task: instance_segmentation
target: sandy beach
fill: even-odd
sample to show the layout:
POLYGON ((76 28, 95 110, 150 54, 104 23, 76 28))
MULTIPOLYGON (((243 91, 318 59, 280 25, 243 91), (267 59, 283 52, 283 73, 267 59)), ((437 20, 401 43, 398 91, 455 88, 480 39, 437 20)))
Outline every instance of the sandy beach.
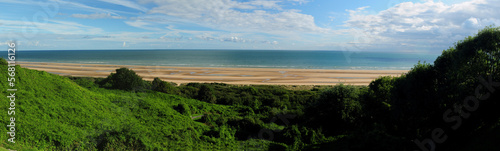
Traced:
POLYGON ((65 63, 26 62, 16 62, 23 67, 43 71, 60 75, 66 75, 84 77, 106 77, 118 68, 125 67, 133 70, 145 80, 153 80, 156 76, 165 81, 173 82, 179 84, 193 82, 210 83, 214 82, 221 83, 245 85, 334 85, 341 83, 356 85, 367 85, 373 80, 381 76, 398 76, 409 71, 407 70, 337 70, 315 69, 286 69, 264 68, 221 68, 199 67, 179 67, 157 66, 118 65, 85 64, 65 63))

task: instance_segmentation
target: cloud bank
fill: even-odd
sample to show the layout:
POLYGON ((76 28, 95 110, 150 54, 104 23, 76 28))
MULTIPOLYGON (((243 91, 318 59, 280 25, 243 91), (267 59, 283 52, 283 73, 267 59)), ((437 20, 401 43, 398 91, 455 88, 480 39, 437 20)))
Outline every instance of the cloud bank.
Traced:
POLYGON ((256 31, 265 32, 284 31, 307 32, 325 32, 330 29, 319 27, 315 24, 313 16, 301 13, 301 10, 287 9, 283 9, 279 6, 278 1, 261 1, 261 0, 245 2, 240 2, 228 0, 213 0, 209 1, 201 0, 182 1, 174 0, 139 0, 143 3, 153 3, 157 5, 147 12, 151 14, 162 14, 183 19, 187 19, 202 26, 223 30, 238 31, 256 31))
POLYGON ((367 43, 365 43, 354 40, 354 42, 359 42, 359 45, 370 45, 374 47, 381 47, 376 44, 382 44, 389 47, 395 46, 401 49, 407 49, 411 46, 418 49, 427 49, 430 47, 446 48, 458 40, 477 32, 480 29, 493 24, 500 25, 500 19, 498 15, 500 13, 500 2, 492 0, 472 0, 474 1, 465 2, 451 5, 447 5, 441 2, 428 1, 421 3, 417 3, 407 2, 398 4, 392 7, 374 14, 368 14, 365 10, 370 8, 363 7, 353 10, 347 10, 349 13, 349 19, 344 22, 344 26, 356 30, 358 35, 362 35, 360 39, 366 39, 367 43))
MULTIPOLYGON (((446 3, 429 0, 417 2, 401 2, 401 0, 390 0, 385 7, 356 5, 353 9, 334 11, 335 17, 313 13, 316 5, 325 1, 295 0, 250 0, 246 1, 224 0, 191 0, 187 1, 175 0, 105 0, 91 1, 50 0, 46 3, 58 3, 59 11, 55 17, 51 16, 46 20, 42 17, 33 19, 33 14, 26 13, 22 15, 10 14, 0 16, 0 40, 4 41, 14 36, 35 37, 24 43, 43 50, 43 46, 71 46, 75 45, 96 46, 107 45, 107 48, 122 48, 125 41, 127 48, 142 46, 141 48, 162 48, 166 46, 178 46, 184 48, 222 48, 226 49, 239 48, 274 49, 343 50, 415 51, 440 52, 455 42, 475 33, 480 29, 493 24, 500 25, 500 3, 496 0, 472 0, 464 2, 446 3)), ((10 4, 27 8, 37 8, 42 12, 38 2, 33 0, 20 0, 16 1, 0 0, 0 4, 10 4)))

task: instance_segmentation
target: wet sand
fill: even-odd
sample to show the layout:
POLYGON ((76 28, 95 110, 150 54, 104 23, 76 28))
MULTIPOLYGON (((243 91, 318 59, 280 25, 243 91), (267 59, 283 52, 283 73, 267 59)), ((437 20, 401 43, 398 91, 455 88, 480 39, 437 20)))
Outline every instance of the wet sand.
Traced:
POLYGON ((16 62, 23 67, 43 71, 60 75, 66 75, 82 77, 106 77, 118 68, 125 67, 133 70, 145 80, 153 80, 156 76, 165 81, 173 82, 179 84, 194 82, 207 83, 214 83, 212 82, 222 83, 244 85, 335 85, 341 83, 356 85, 367 85, 373 80, 381 76, 398 76, 409 71, 407 70, 338 70, 316 69, 286 69, 264 68, 222 68, 200 67, 179 67, 157 66, 120 65, 85 64, 65 63, 25 62, 16 62))

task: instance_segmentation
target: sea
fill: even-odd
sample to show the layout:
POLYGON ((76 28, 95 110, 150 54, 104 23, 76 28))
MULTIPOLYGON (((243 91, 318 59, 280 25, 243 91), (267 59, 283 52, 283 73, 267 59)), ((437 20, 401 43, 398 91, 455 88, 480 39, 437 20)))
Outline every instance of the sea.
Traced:
MULTIPOLYGON (((31 50, 29 51, 17 50, 16 55, 16 61, 38 62, 73 63, 98 64, 129 65, 164 66, 197 67, 245 68, 279 68, 302 69, 341 69, 364 70, 409 70, 420 61, 432 64, 439 54, 419 53, 387 52, 353 51, 342 51, 278 50, 31 50)), ((7 52, 2 57, 7 58, 7 52)))

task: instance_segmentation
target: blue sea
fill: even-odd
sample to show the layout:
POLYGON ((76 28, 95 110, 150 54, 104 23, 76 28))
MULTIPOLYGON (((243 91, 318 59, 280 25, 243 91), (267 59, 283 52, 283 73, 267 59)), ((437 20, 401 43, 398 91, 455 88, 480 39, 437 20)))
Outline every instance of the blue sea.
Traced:
MULTIPOLYGON (((72 63, 101 64, 132 65, 163 66, 198 67, 249 68, 283 68, 306 69, 358 69, 381 70, 407 70, 412 68, 419 61, 433 63, 439 54, 411 53, 377 52, 332 51, 320 51, 254 50, 82 50, 26 51, 18 50, 16 53, 16 61, 41 62, 72 63)), ((7 54, 2 55, 5 58, 7 54)))

